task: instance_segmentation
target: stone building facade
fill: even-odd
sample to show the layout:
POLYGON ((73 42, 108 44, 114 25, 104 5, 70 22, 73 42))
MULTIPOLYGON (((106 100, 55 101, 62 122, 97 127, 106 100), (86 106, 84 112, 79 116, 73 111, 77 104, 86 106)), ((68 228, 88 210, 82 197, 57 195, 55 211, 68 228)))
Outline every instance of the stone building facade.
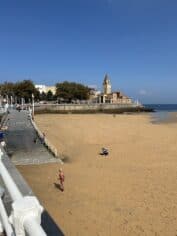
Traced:
POLYGON ((125 95, 121 92, 120 91, 112 92, 110 79, 108 75, 106 74, 104 78, 103 85, 103 92, 99 95, 98 96, 98 101, 99 103, 103 103, 120 104, 133 104, 132 99, 125 95))

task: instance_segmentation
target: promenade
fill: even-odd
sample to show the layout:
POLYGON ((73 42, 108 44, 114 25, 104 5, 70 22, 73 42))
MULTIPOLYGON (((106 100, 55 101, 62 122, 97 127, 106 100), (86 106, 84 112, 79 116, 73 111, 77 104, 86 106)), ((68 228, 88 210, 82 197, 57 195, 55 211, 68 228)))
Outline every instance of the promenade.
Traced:
POLYGON ((11 159, 12 162, 16 165, 40 164, 47 163, 51 163, 60 162, 60 160, 54 157, 48 150, 41 141, 37 135, 37 134, 30 120, 28 111, 21 111, 19 112, 15 110, 10 110, 10 112, 7 117, 6 122, 7 127, 8 125, 8 130, 5 132, 6 150, 11 159))

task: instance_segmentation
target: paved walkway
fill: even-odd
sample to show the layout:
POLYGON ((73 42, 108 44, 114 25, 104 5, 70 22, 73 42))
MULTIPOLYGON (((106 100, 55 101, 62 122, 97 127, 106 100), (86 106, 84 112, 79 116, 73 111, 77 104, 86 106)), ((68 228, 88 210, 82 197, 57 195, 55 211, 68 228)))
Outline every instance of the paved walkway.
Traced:
POLYGON ((48 150, 41 142, 36 133, 33 126, 32 125, 27 111, 21 111, 19 112, 15 110, 11 110, 7 117, 6 124, 8 127, 8 129, 5 134, 5 139, 7 146, 6 145, 6 150, 12 162, 16 165, 38 164, 47 163, 60 162, 60 160, 54 157, 48 150), (36 139, 36 142, 33 141, 36 139))

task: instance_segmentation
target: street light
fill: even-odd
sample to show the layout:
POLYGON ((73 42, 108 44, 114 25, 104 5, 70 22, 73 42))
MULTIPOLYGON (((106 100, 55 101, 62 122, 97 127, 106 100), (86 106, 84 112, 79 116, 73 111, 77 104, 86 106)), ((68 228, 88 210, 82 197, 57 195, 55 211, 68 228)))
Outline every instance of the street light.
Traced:
POLYGON ((32 92, 32 119, 34 119, 34 94, 32 92))
POLYGON ((9 99, 7 93, 6 95, 6 103, 8 104, 9 103, 9 99))
POLYGON ((11 108, 13 107, 13 98, 11 94, 10 98, 11 108))
POLYGON ((24 102, 23 98, 23 96, 21 99, 21 105, 23 111, 24 102))

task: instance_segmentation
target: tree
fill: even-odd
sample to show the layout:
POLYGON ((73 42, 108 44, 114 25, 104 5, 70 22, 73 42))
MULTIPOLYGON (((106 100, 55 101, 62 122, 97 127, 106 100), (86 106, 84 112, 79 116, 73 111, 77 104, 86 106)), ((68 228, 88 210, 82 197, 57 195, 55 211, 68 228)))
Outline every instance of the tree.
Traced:
POLYGON ((31 97, 33 93, 36 100, 37 99, 39 98, 39 93, 37 89, 35 87, 32 81, 30 80, 24 80, 20 82, 17 82, 15 85, 15 94, 17 97, 19 102, 20 102, 20 98, 24 98, 26 103, 27 102, 32 98, 31 97))
POLYGON ((65 81, 62 83, 57 83, 56 86, 56 95, 58 98, 62 98, 70 102, 73 100, 87 100, 89 98, 89 94, 90 90, 88 87, 78 83, 73 82, 69 82, 65 81))
POLYGON ((51 90, 50 89, 47 93, 46 97, 48 101, 52 101, 53 99, 53 94, 51 90))
POLYGON ((45 92, 42 92, 40 95, 40 100, 45 101, 47 98, 47 96, 45 92))
POLYGON ((0 85, 0 93, 2 96, 6 96, 6 95, 10 96, 14 95, 15 86, 14 83, 9 82, 5 82, 5 83, 0 85))

